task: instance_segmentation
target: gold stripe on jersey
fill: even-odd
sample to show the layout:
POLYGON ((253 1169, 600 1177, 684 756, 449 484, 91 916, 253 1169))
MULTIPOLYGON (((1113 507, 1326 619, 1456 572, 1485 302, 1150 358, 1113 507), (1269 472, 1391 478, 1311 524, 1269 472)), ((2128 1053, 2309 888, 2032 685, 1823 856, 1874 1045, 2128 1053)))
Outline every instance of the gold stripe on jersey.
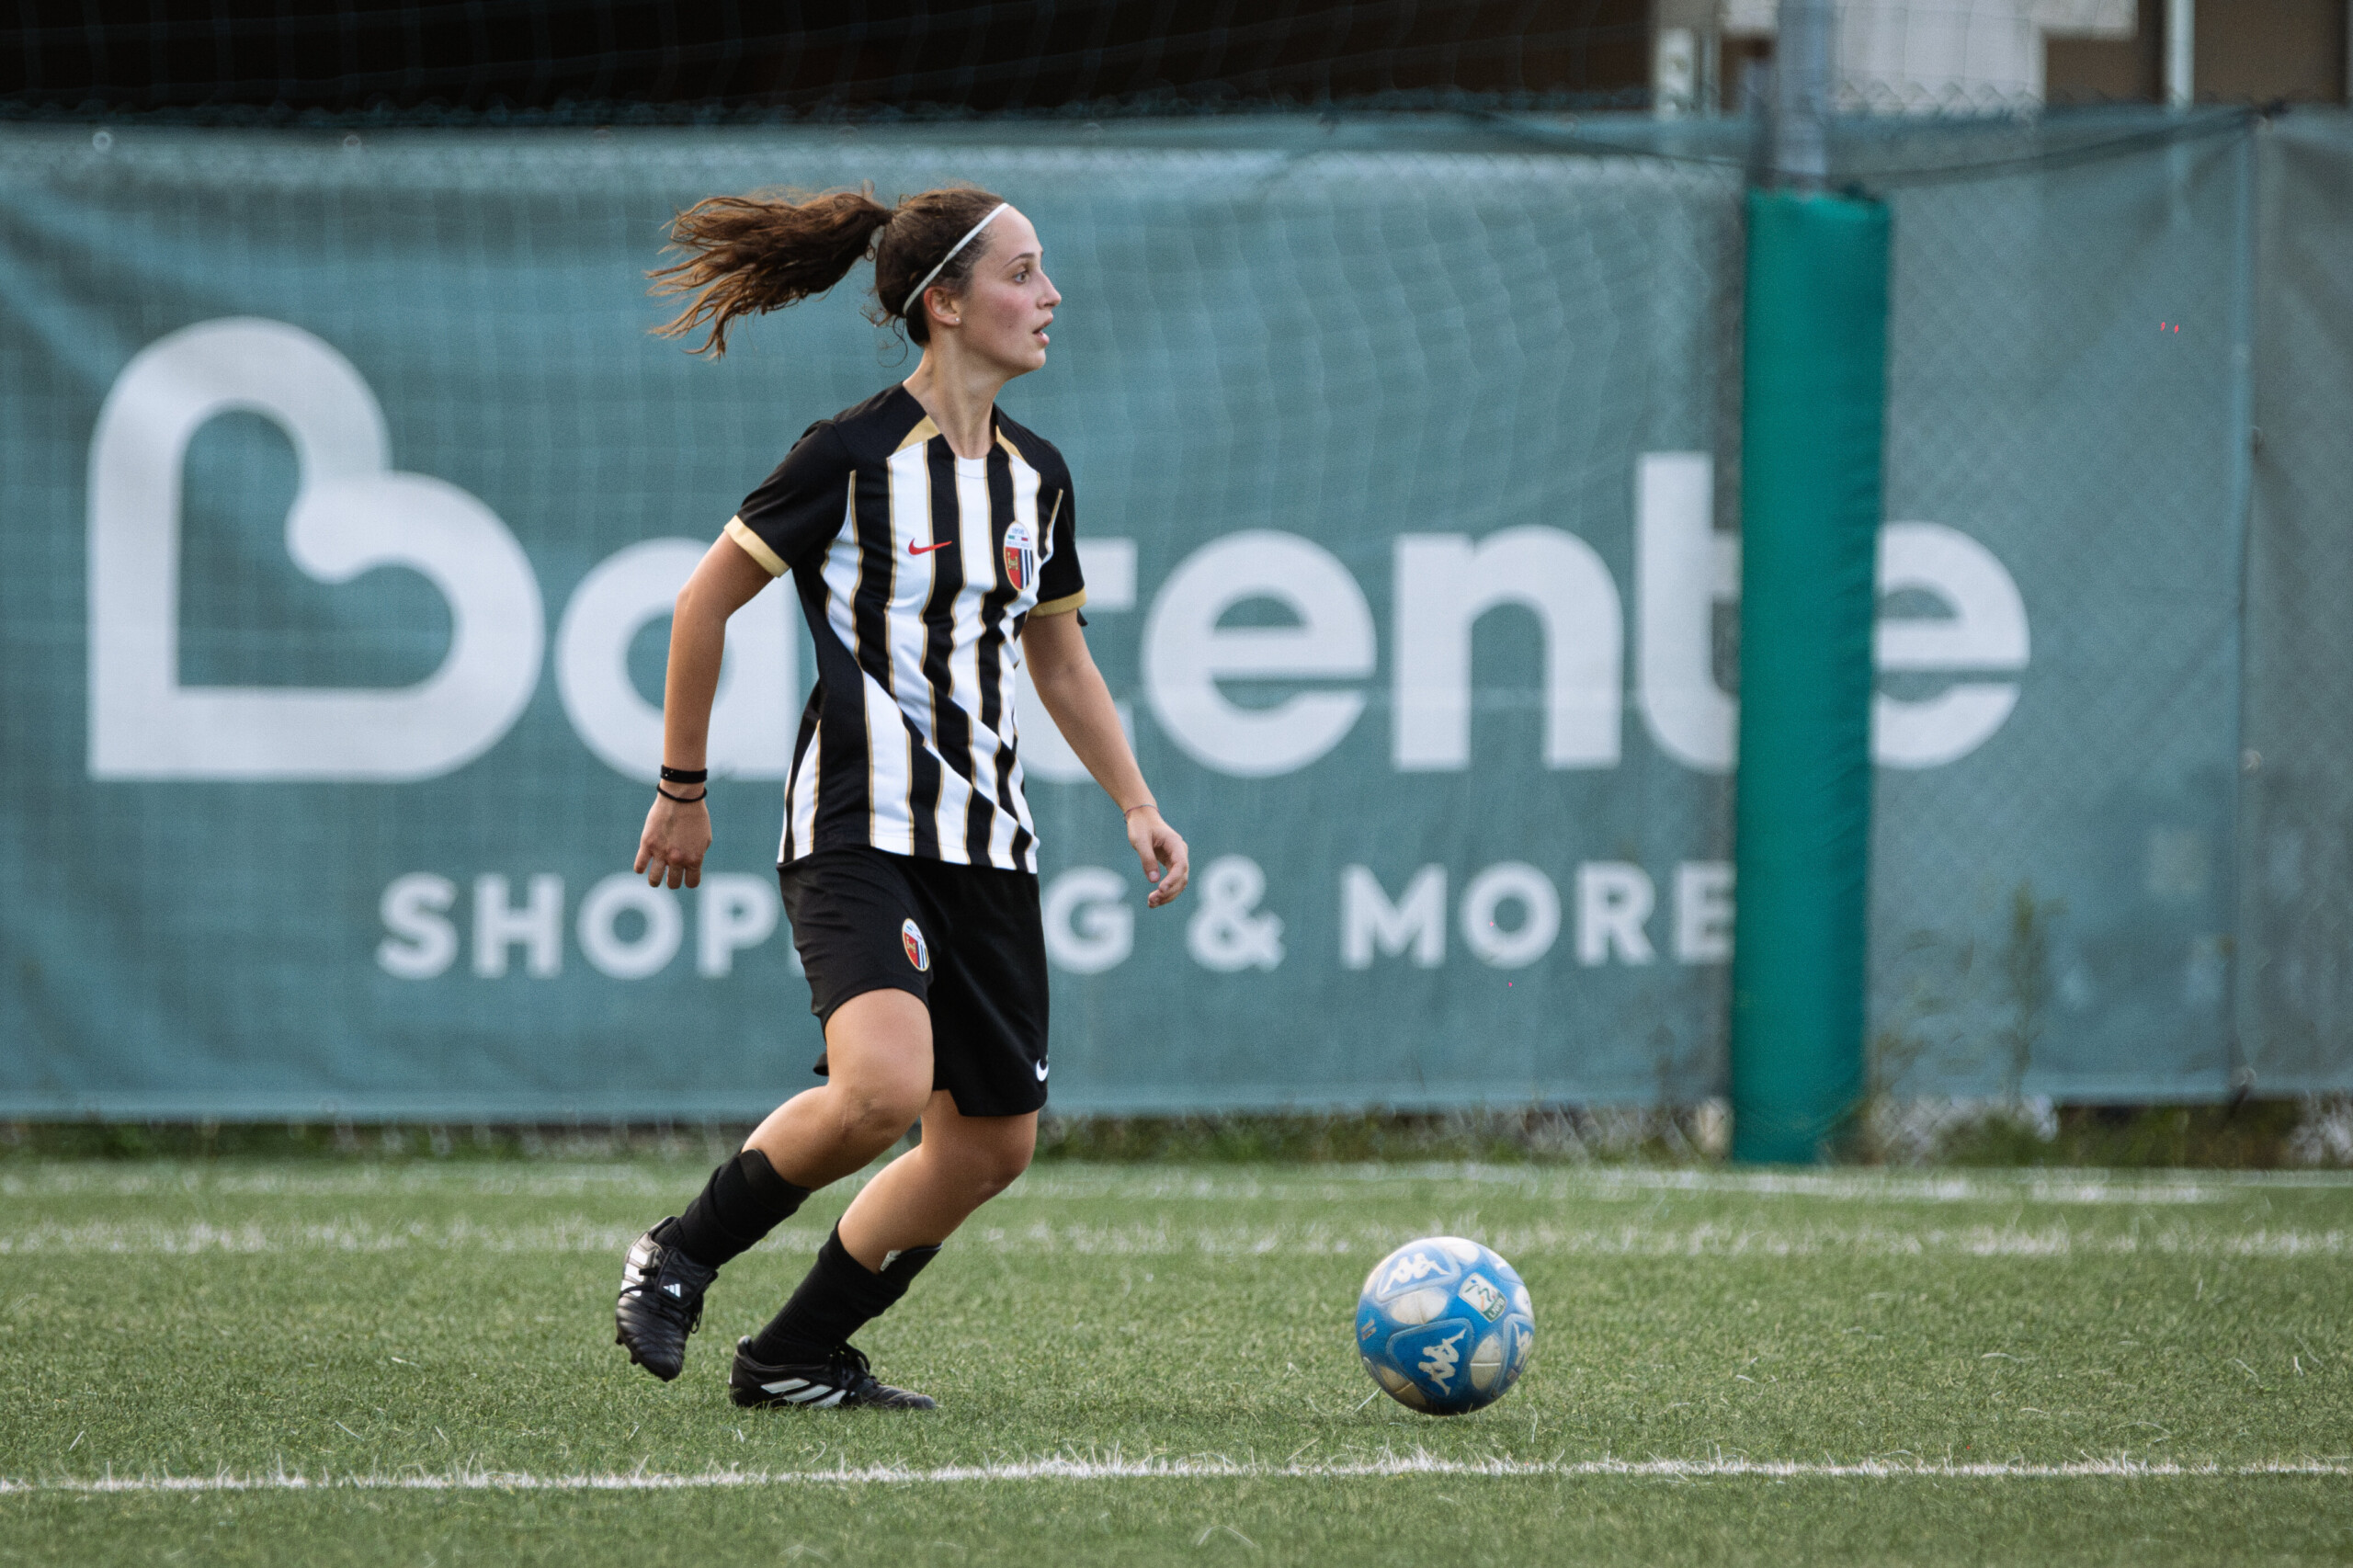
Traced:
POLYGON ((1086 591, 1082 588, 1079 592, 1051 601, 1041 602, 1033 607, 1029 613, 1032 618, 1074 612, 1084 607, 1087 600, 1086 591))
POLYGON ((738 517, 731 518, 722 536, 732 540, 774 578, 786 574, 789 566, 738 517))
POLYGON ((920 445, 943 433, 927 414, 904 437, 894 451, 903 451, 910 446, 920 445))

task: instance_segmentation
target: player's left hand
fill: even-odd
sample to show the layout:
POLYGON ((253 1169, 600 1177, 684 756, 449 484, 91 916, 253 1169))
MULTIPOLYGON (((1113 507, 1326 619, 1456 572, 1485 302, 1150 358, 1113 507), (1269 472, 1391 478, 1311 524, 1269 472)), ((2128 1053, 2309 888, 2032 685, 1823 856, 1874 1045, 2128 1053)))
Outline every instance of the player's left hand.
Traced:
POLYGON ((699 887, 702 864, 712 841, 712 827, 704 795, 682 801, 660 793, 650 807, 633 865, 636 873, 646 876, 650 886, 662 887, 665 880, 670 889, 699 887))
POLYGON ((1126 816, 1126 832, 1148 881, 1155 884, 1147 900, 1147 906, 1155 908, 1173 902, 1185 890, 1189 875, 1189 852, 1185 840, 1160 815, 1155 806, 1145 806, 1126 816))

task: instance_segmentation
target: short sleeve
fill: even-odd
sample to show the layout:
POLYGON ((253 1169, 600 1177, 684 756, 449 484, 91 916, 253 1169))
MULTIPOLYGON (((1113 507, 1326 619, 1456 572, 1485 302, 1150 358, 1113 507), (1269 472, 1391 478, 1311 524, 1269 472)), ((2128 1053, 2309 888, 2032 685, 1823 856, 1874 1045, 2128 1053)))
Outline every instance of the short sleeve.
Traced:
POLYGON ((1040 505, 1048 510, 1047 532, 1051 550, 1040 567, 1038 602, 1029 614, 1049 615, 1076 611, 1086 603, 1086 595, 1075 541, 1076 531, 1074 496, 1067 466, 1059 463, 1040 494, 1040 505))
POLYGON ((813 552, 821 550, 840 531, 853 467, 835 426, 830 421, 813 426, 777 468, 745 501, 724 532, 773 575, 780 576, 813 552))

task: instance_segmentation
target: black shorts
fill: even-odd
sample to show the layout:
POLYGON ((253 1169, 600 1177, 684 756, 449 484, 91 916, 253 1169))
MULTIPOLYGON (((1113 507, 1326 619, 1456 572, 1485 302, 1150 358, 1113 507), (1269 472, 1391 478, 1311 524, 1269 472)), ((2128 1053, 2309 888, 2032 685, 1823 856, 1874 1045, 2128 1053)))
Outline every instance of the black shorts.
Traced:
MULTIPOLYGON (((880 988, 902 989, 925 1001, 931 1015, 935 1089, 949 1090, 959 1111, 967 1116, 1011 1116, 1038 1111, 1047 1100, 1048 981, 1037 880, 1034 874, 895 855, 866 846, 819 850, 779 868, 779 889, 812 991, 812 1010, 823 1022, 852 997, 880 988)), ((813 1071, 826 1074, 827 1059, 821 1053, 813 1071)))

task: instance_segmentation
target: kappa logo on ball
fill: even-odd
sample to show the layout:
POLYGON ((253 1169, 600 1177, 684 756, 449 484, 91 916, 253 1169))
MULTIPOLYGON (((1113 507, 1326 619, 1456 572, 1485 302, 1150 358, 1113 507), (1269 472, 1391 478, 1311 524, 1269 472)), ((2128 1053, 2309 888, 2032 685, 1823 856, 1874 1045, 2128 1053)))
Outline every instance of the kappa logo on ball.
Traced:
POLYGON ((1469 1330, 1464 1328, 1430 1346, 1419 1364, 1419 1369, 1435 1382, 1442 1392, 1450 1392, 1449 1387, 1459 1368, 1461 1354, 1457 1346, 1469 1330))
POLYGON ((1417 1251, 1409 1256, 1399 1260, 1392 1267, 1383 1288, 1391 1289, 1427 1278, 1443 1270, 1443 1265, 1434 1261, 1425 1253, 1417 1251))
POLYGON ((1017 593, 1028 590, 1035 581, 1037 566, 1036 554, 1029 528, 1026 522, 1016 520, 1009 525, 1004 537, 1003 552, 1007 583, 1017 593))
POLYGON ((1472 1273, 1465 1278, 1458 1292, 1461 1298, 1489 1322, 1498 1321, 1509 1309, 1509 1303, 1503 1292, 1481 1274, 1472 1273))
POLYGON ((902 934, 903 947, 908 960, 915 969, 921 972, 927 972, 929 966, 929 955, 925 937, 915 922, 910 918, 903 922, 902 934))

